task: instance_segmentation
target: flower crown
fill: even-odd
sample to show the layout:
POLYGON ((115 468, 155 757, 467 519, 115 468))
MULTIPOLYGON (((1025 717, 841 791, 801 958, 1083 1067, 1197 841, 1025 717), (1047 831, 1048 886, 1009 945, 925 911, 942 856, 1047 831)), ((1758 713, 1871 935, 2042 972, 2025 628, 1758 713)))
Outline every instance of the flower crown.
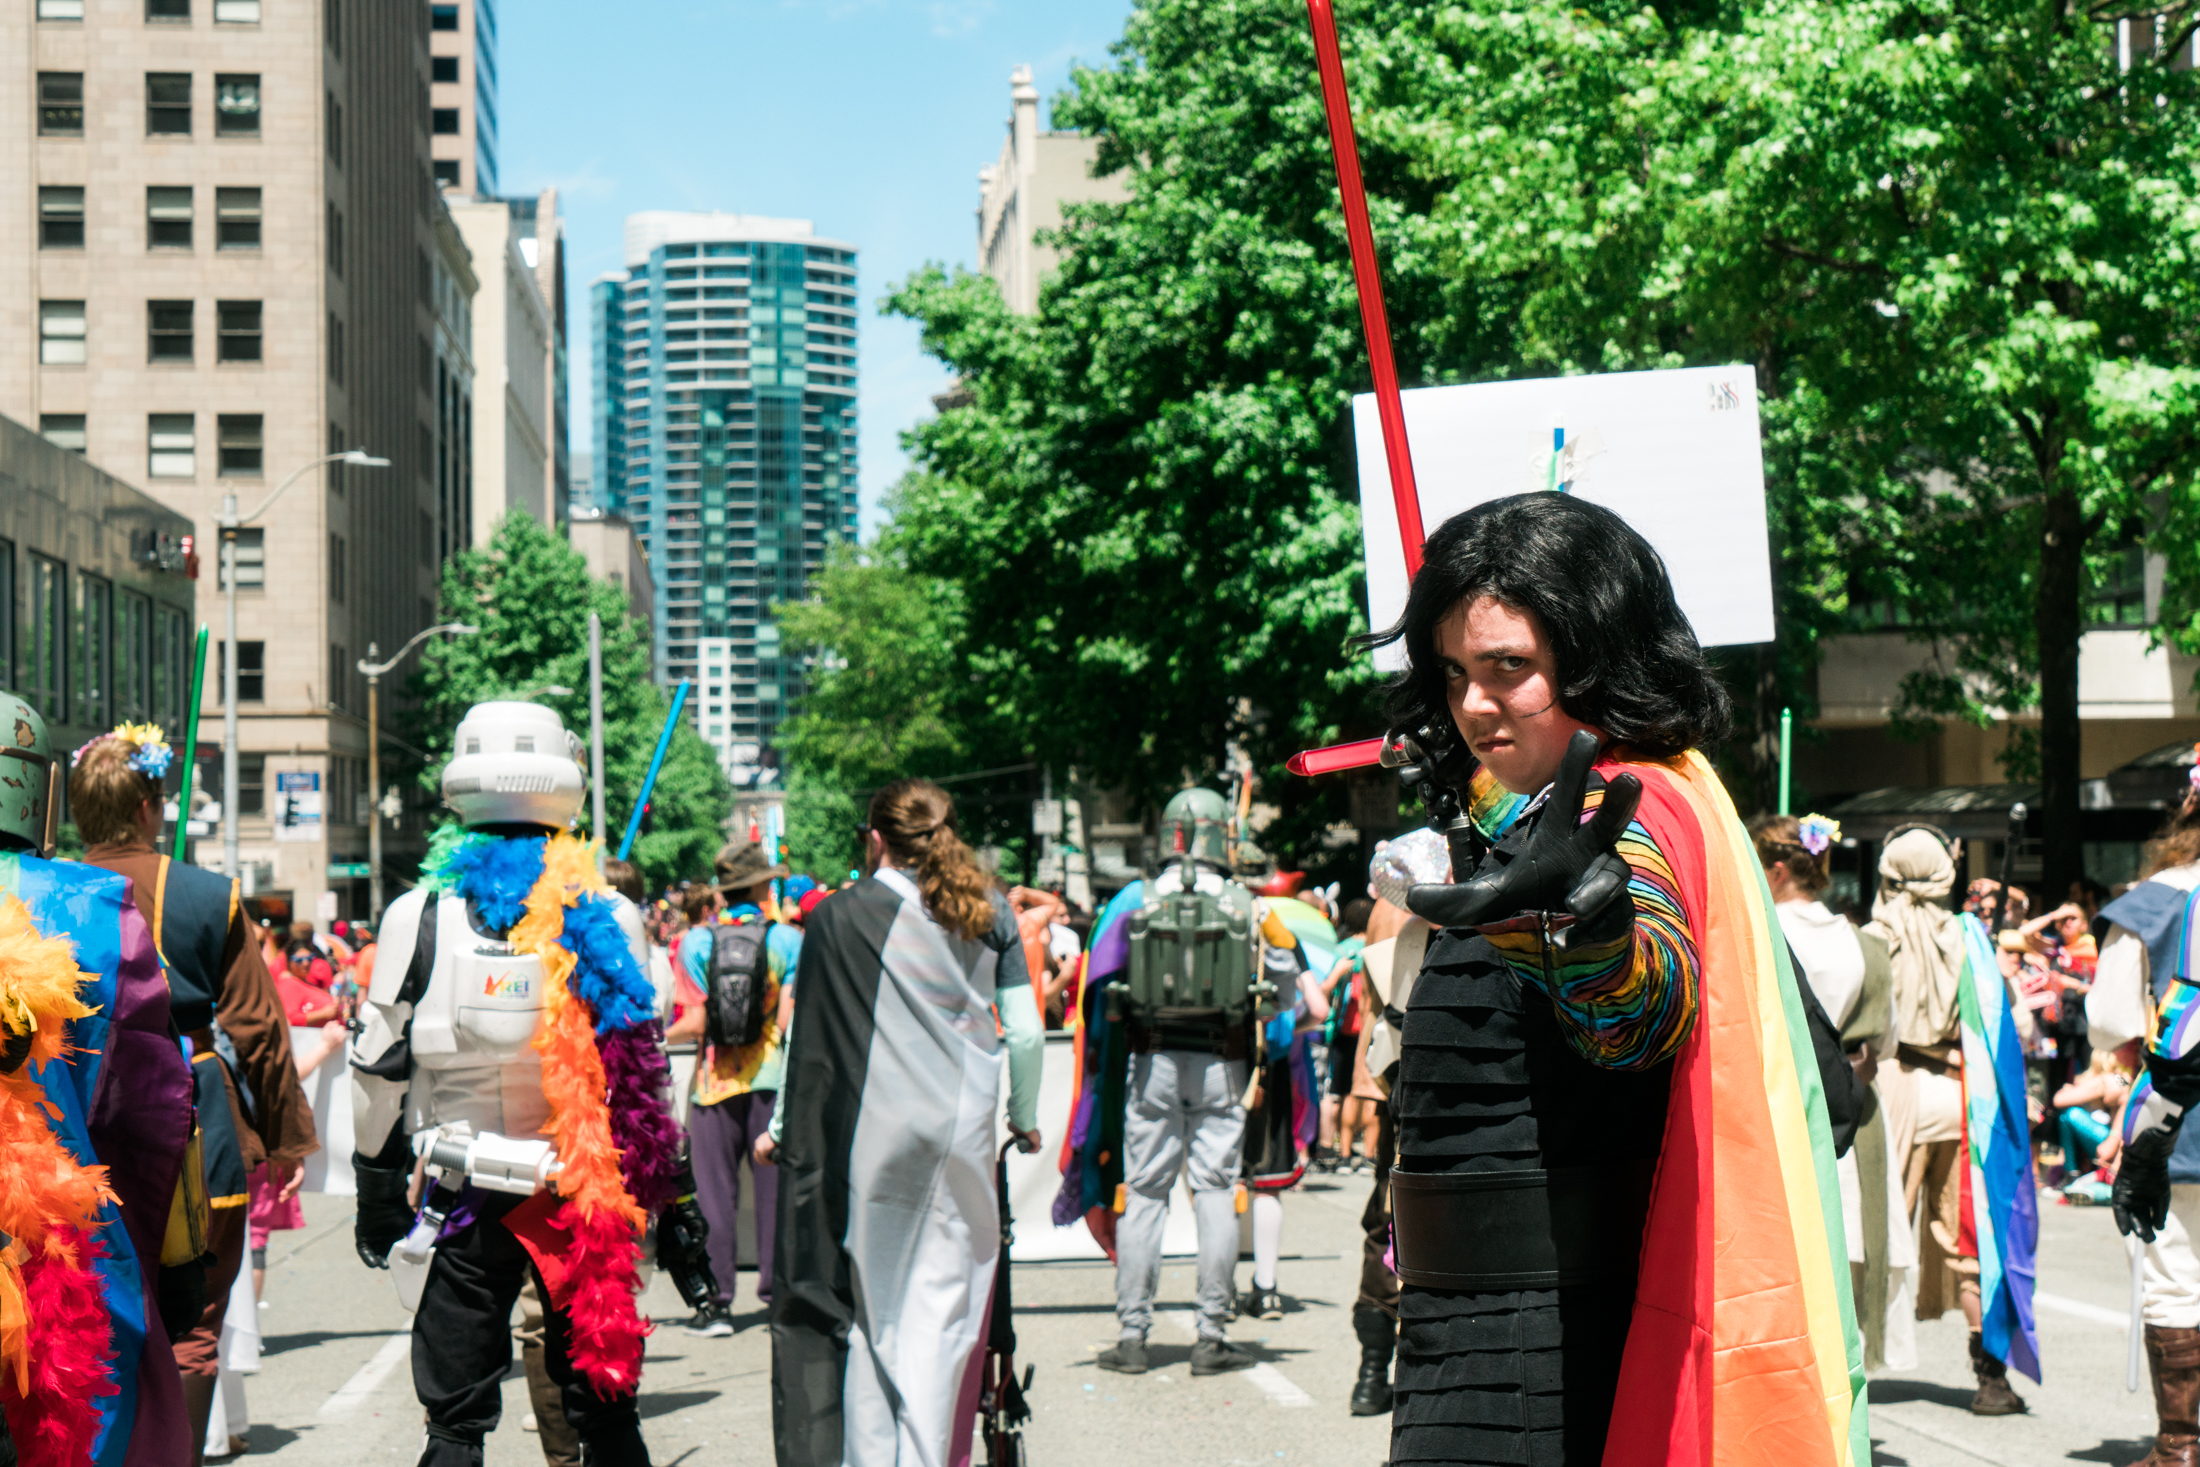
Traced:
POLYGON ((125 723, 108 733, 97 736, 78 748, 70 757, 73 769, 88 751, 107 740, 117 740, 131 746, 132 750, 126 761, 128 767, 156 781, 164 778, 174 757, 174 751, 166 741, 163 731, 158 725, 125 723))
POLYGON ((1799 842, 1807 853, 1814 857, 1824 854, 1835 843, 1840 839, 1841 832, 1839 823, 1825 816, 1814 813, 1801 817, 1799 824, 1799 842))

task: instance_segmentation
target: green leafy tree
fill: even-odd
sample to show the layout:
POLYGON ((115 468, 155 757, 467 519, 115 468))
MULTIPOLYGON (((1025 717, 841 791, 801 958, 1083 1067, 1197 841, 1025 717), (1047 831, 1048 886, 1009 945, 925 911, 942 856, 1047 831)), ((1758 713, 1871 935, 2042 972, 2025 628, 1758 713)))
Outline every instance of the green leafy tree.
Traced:
MULTIPOLYGON (((435 792, 458 722, 468 707, 482 701, 526 696, 553 708, 585 744, 588 724, 587 617, 592 610, 602 619, 607 842, 615 851, 670 708, 669 696, 652 680, 650 648, 638 633, 624 590, 590 576, 585 561, 562 537, 516 510, 502 519, 486 546, 461 552, 447 565, 442 586, 443 616, 479 626, 479 634, 431 640, 407 687, 414 699, 406 736, 429 756, 419 782, 435 792), (541 692, 552 685, 572 689, 564 695, 541 692)), ((731 789, 710 748, 682 718, 655 787, 644 833, 630 854, 652 890, 675 880, 708 875, 732 801, 731 789)))
MULTIPOLYGON (((1402 371, 1410 383, 1744 361, 1758 370, 1781 613, 1777 652, 1733 659, 1736 684, 1761 717, 1797 703, 1820 636, 1891 621, 1942 650, 1903 690, 1908 725, 2038 710, 2051 890, 2076 872, 2076 656, 2089 580, 2136 540, 2171 556, 2164 633, 2200 646, 2194 358, 2194 76, 2168 60, 2190 48, 2191 8, 2168 11, 2162 46, 2119 61, 2105 16, 2068 3, 1588 4, 1365 0, 1340 17, 1402 371)), ((1363 615, 1345 403, 1367 380, 1303 8, 1296 0, 1148 0, 1133 12, 1109 69, 1079 71, 1054 120, 1101 138, 1100 166, 1123 174, 1129 202, 1073 209, 1037 319, 1011 316, 985 281, 926 270, 891 298, 962 378, 970 401, 911 435, 928 478, 898 520, 912 568, 960 584, 971 669, 991 679, 1007 721, 1107 777, 1159 790, 1240 737, 1269 771, 1286 747, 1371 727, 1370 675, 1340 648, 1363 615)), ((1333 809, 1313 786, 1270 779, 1301 831, 1333 809)))

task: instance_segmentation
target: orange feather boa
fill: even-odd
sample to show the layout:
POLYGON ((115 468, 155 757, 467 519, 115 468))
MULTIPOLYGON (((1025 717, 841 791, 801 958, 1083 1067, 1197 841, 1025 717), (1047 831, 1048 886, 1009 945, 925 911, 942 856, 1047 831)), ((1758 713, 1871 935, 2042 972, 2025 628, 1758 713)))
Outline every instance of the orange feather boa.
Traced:
POLYGON ((94 1269, 101 1207, 113 1199, 103 1167, 81 1165, 56 1135, 50 1120, 57 1117, 30 1068, 60 1060, 67 1051, 66 1025, 93 1012, 78 999, 79 988, 93 976, 79 970, 67 940, 40 936, 23 901, 11 894, 0 897, 0 1022, 20 1033, 35 1025, 30 1065, 0 1078, 0 1230, 12 1239, 0 1253, 0 1399, 24 1467, 84 1467, 99 1425, 93 1399, 114 1393, 112 1336, 100 1281, 94 1269))
POLYGON ((543 1088, 552 1112, 547 1126, 563 1166, 555 1184, 561 1200, 556 1225, 572 1239, 552 1304, 566 1311, 571 1325, 570 1355, 576 1369, 605 1397, 634 1393, 639 1385, 644 1340, 651 1328, 637 1310, 639 1239, 647 1218, 625 1187, 619 1146, 613 1139, 606 1100, 607 1082, 588 1009, 569 989, 576 956, 560 944, 565 908, 585 894, 608 891, 594 861, 593 844, 562 833, 546 841, 543 873, 528 896, 525 914, 508 936, 513 948, 539 956, 546 972, 543 1016, 533 1043, 542 1060, 543 1088))

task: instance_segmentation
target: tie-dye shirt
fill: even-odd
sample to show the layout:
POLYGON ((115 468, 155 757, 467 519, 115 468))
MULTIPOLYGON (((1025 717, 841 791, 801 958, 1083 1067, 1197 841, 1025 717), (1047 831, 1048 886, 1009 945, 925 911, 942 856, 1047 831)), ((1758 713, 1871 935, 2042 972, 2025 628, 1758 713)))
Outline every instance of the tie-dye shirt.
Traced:
MULTIPOLYGON (((1632 869, 1627 891, 1634 917, 1616 937, 1596 942, 1567 943, 1574 929, 1560 932, 1548 950, 1539 932, 1491 934, 1488 940, 1522 979, 1549 994, 1563 1030, 1574 1049, 1595 1064, 1620 1069, 1648 1068, 1672 1057, 1692 1026, 1698 1005, 1700 961, 1671 865, 1639 820, 1622 834, 1615 851, 1632 869)), ((1549 790, 1505 814, 1506 848, 1525 844, 1549 790)), ((1585 822, 1601 807, 1605 781, 1593 774, 1581 816, 1585 822)), ((1477 824, 1481 823, 1480 799, 1475 801, 1477 824)))

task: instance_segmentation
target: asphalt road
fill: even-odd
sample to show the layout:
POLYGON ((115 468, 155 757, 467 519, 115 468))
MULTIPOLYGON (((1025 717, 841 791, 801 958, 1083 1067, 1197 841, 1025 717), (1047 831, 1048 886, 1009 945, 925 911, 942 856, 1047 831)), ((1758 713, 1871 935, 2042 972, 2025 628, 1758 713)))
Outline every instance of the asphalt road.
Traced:
MULTIPOLYGON (((1098 1371, 1091 1357, 1113 1338, 1112 1273, 1103 1263, 1020 1264, 1015 1272, 1020 1362, 1035 1366, 1028 1459, 1037 1467, 1118 1467, 1126 1461, 1238 1464, 1316 1463, 1371 1467, 1385 1457, 1388 1419, 1352 1419, 1346 1409, 1357 1357, 1350 1326, 1365 1178, 1314 1178, 1288 1197, 1281 1284, 1290 1304, 1282 1321, 1239 1323, 1233 1334, 1264 1362, 1256 1372, 1196 1379, 1187 1372, 1193 1280, 1189 1260, 1165 1265, 1152 1373, 1132 1379, 1098 1371)), ((1971 1464, 2128 1463, 2143 1455, 2152 1425, 2150 1397, 2124 1393, 2128 1276, 2122 1248, 2105 1210, 2046 1208, 2043 1219, 2040 1328, 2047 1385, 2016 1382, 2033 1407, 2025 1417, 1977 1419, 1964 1410, 1972 1388, 1960 1315, 1920 1326, 1920 1368, 1872 1382, 1875 1461, 1890 1467, 1967 1467, 1971 1464)), ((408 1467, 422 1440, 408 1369, 409 1322, 386 1275, 365 1270, 350 1248, 350 1199, 307 1196, 307 1229, 275 1235, 271 1248, 261 1372, 247 1380, 250 1453, 294 1467, 383 1462, 408 1467)), ((659 1465, 738 1452, 744 1462, 770 1459, 769 1343, 750 1274, 743 1276, 732 1339, 696 1340, 677 1328, 684 1311, 666 1280, 655 1279, 644 1302, 660 1325, 647 1350, 642 1408, 649 1447, 659 1465)), ((536 1467, 538 1440, 520 1428, 527 1402, 515 1355, 503 1424, 488 1443, 490 1467, 536 1467)), ((1240 1263, 1240 1287, 1249 1286, 1250 1261, 1240 1263)))

